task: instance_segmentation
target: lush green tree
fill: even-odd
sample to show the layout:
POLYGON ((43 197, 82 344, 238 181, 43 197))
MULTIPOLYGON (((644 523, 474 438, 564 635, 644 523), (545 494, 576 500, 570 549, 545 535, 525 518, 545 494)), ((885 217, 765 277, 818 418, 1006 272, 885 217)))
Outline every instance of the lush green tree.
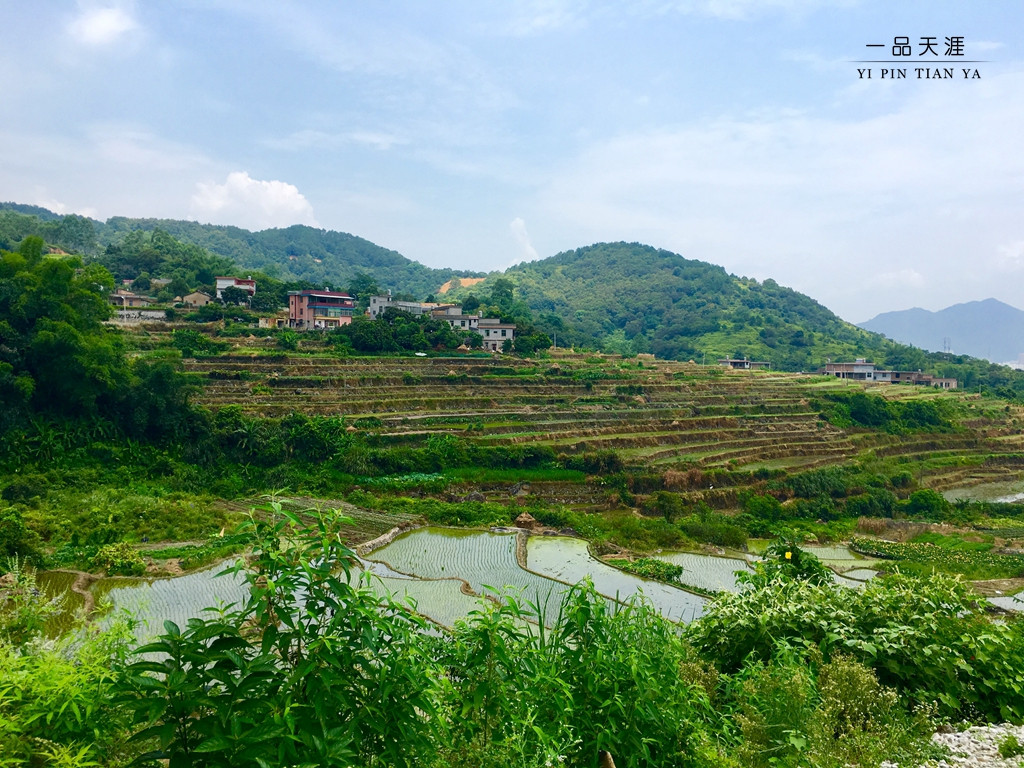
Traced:
POLYGON ((244 305, 248 302, 249 297, 249 293, 243 289, 234 286, 230 286, 221 290, 221 299, 224 304, 233 306, 244 305))
POLYGON ((51 258, 42 256, 43 244, 39 238, 27 238, 17 254, 3 253, 0 271, 0 337, 4 342, 0 347, 0 386, 16 396, 16 400, 37 410, 74 416, 93 416, 117 399, 119 383, 126 372, 126 364, 113 333, 101 324, 111 314, 106 296, 113 288, 113 279, 107 271, 95 264, 83 268, 80 261, 69 258, 51 258))
POLYGON ((501 309, 510 308, 513 302, 514 283, 506 278, 498 278, 492 286, 489 298, 489 303, 501 309))
POLYGON ((654 496, 651 506, 654 511, 665 519, 667 523, 672 523, 686 510, 681 497, 677 494, 666 491, 657 491, 654 496))
POLYGON ((351 295, 363 306, 368 306, 370 297, 376 295, 381 295, 382 292, 376 280, 370 275, 358 270, 350 280, 346 291, 351 295))
POLYGON ((931 489, 919 489, 912 493, 906 503, 905 508, 908 515, 914 517, 937 521, 945 520, 951 508, 950 503, 939 493, 931 489))
POLYGON ((264 290, 264 285, 260 283, 260 289, 253 295, 249 301, 250 308, 254 311, 261 312, 272 312, 280 309, 285 306, 287 302, 282 300, 273 292, 264 290))

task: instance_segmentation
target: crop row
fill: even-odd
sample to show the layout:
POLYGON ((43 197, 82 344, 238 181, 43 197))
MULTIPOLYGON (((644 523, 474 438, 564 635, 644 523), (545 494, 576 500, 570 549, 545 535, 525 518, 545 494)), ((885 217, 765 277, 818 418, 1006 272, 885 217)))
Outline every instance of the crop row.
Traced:
POLYGON ((1024 555, 949 549, 925 542, 915 543, 856 538, 851 542, 851 548, 860 553, 907 563, 932 567, 942 572, 959 573, 971 578, 1014 578, 1024 576, 1024 555))

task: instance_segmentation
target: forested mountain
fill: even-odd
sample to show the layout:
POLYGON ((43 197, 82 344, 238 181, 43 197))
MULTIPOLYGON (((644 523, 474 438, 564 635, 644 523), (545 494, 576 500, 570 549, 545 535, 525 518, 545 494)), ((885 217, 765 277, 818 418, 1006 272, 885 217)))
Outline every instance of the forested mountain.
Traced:
POLYGON ((233 226, 209 225, 170 219, 136 219, 116 216, 104 222, 73 215, 61 217, 42 208, 11 203, 0 203, 0 248, 15 248, 25 236, 42 236, 47 242, 77 253, 96 256, 111 245, 118 246, 131 232, 166 232, 179 241, 198 246, 234 262, 238 271, 261 271, 285 281, 307 281, 316 285, 338 287, 347 285, 359 273, 371 274, 382 289, 410 293, 421 299, 453 277, 481 275, 473 272, 428 268, 397 253, 354 235, 298 225, 286 228, 253 232, 233 226))
POLYGON ((629 354, 648 352, 665 359, 713 360, 724 355, 769 361, 777 370, 816 370, 830 360, 852 360, 861 356, 891 369, 922 370, 958 378, 962 386, 984 385, 1011 391, 1024 392, 1024 376, 1007 368, 963 355, 931 353, 893 341, 846 322, 816 301, 769 279, 763 282, 731 275, 722 268, 638 243, 599 243, 492 274, 485 282, 452 292, 457 297, 477 296, 485 300, 500 280, 512 283, 517 301, 530 309, 541 331, 557 334, 559 347, 574 344, 629 354))
POLYGON ((868 330, 883 334, 896 341, 934 351, 942 350, 946 345, 957 352, 987 359, 994 362, 1015 361, 1024 351, 1024 311, 992 298, 984 300, 957 304, 935 312, 919 308, 883 313, 859 325, 868 330))
MULTIPOLYGON (((501 276, 515 283, 517 295, 537 316, 556 315, 565 321, 564 341, 628 353, 647 352, 669 359, 734 356, 767 361, 780 368, 809 370, 821 366, 827 359, 849 359, 855 356, 886 357, 895 345, 845 322, 817 302, 772 280, 759 281, 729 275, 723 268, 636 243, 602 243, 558 254, 550 258, 513 267, 501 276)), ((493 277, 484 283, 458 292, 486 294, 493 277)))
MULTIPOLYGON (((968 357, 924 352, 845 322, 819 303, 770 279, 762 281, 731 275, 722 268, 640 243, 600 243, 494 273, 473 287, 454 287, 444 298, 454 300, 474 298, 489 312, 553 337, 559 346, 573 345, 625 354, 652 353, 662 358, 711 361, 724 355, 769 361, 777 370, 816 370, 826 362, 864 357, 888 368, 926 371, 958 378, 966 386, 981 384, 1024 391, 1024 379, 1010 370, 968 357)), ((255 233, 235 227, 206 225, 173 220, 113 218, 104 223, 74 215, 42 217, 34 207, 0 203, 0 249, 15 249, 26 236, 41 236, 48 244, 97 260, 120 278, 147 274, 179 281, 164 289, 168 295, 208 283, 215 272, 253 273, 276 292, 262 292, 260 309, 272 309, 286 290, 312 285, 345 288, 359 283, 423 299, 453 277, 480 274, 428 268, 353 235, 298 226, 255 233), (145 265, 152 255, 156 272, 145 265)))

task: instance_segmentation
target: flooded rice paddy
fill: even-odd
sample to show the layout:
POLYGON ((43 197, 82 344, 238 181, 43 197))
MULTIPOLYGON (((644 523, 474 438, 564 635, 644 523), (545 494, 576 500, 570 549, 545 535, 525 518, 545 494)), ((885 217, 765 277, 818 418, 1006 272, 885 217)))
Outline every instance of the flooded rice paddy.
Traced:
POLYGON ((717 592, 738 592, 737 573, 751 572, 752 568, 748 561, 725 557, 712 556, 686 552, 674 552, 657 555, 657 559, 680 566, 684 569, 679 581, 687 585, 704 591, 717 592))
POLYGON ((1017 503, 1024 502, 1024 478, 1016 480, 985 483, 962 488, 950 489, 941 493, 950 502, 959 500, 982 501, 1001 503, 1017 503))
MULTIPOLYGON (((544 623, 554 623, 565 593, 588 576, 598 592, 609 600, 625 601, 640 593, 663 615, 674 621, 689 622, 702 615, 708 600, 690 591, 631 575, 592 557, 586 541, 560 536, 529 536, 522 552, 515 532, 488 532, 435 528, 423 528, 406 533, 367 555, 353 578, 362 570, 370 571, 370 584, 382 594, 386 592, 440 626, 450 627, 480 606, 480 595, 514 594, 519 601, 539 604, 544 623)), ((202 615, 205 609, 245 602, 249 590, 241 575, 221 575, 231 562, 174 578, 153 579, 101 578, 91 588, 97 604, 113 604, 101 620, 109 623, 118 613, 129 612, 139 623, 138 636, 143 640, 162 632, 165 619, 184 626, 189 618, 202 615)), ((664 553, 657 558, 684 567, 682 582, 703 592, 737 592, 736 573, 751 569, 745 560, 684 552, 664 553)), ((877 574, 873 561, 860 558, 844 547, 807 547, 839 572, 833 579, 843 586, 860 589, 877 574)), ((40 583, 47 594, 67 593, 66 611, 54 626, 55 630, 69 627, 72 615, 84 604, 82 596, 69 591, 76 574, 55 572, 40 574, 40 583)), ((1009 610, 1024 610, 1024 598, 994 597, 992 603, 1009 610)))
POLYGON ((596 559, 591 555, 586 541, 567 537, 531 537, 527 544, 527 568, 544 576, 570 584, 575 584, 589 577, 598 593, 613 599, 626 600, 640 593, 665 617, 675 621, 690 622, 701 615, 707 599, 663 583, 644 579, 617 569, 596 559))
POLYGON ((242 574, 225 573, 234 563, 228 562, 173 578, 147 579, 116 577, 100 579, 92 588, 98 606, 109 602, 113 608, 103 617, 102 622, 112 622, 118 615, 129 614, 139 623, 135 633, 142 641, 164 633, 163 621, 169 620, 183 628, 191 617, 212 617, 217 609, 242 606, 248 597, 249 590, 242 574))

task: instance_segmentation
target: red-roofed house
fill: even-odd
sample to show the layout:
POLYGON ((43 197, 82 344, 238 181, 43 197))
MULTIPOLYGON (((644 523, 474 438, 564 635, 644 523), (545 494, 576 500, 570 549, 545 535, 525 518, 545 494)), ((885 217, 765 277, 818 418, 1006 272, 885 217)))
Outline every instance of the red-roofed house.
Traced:
POLYGON ((293 328, 311 329, 334 328, 351 323, 355 307, 353 297, 346 293, 324 290, 307 289, 289 292, 289 326, 293 328))

